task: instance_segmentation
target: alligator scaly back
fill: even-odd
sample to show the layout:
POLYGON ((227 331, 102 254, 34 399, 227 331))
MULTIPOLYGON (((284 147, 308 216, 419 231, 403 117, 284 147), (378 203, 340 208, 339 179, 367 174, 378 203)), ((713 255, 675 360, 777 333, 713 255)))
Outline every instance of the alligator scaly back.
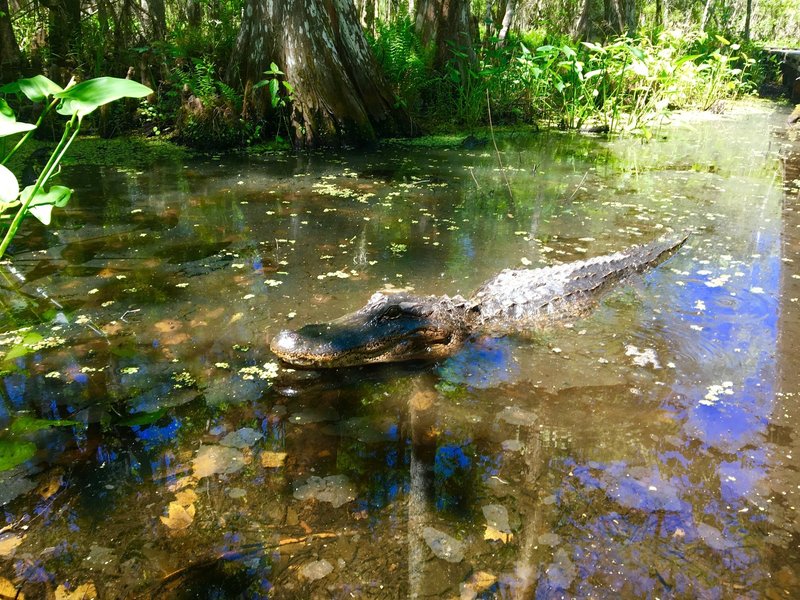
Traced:
POLYGON ((614 284, 625 278, 652 268, 671 257, 686 241, 688 233, 675 238, 661 238, 645 245, 631 247, 626 250, 585 260, 536 269, 506 270, 481 285, 468 301, 470 329, 487 333, 502 334, 543 328, 585 315, 614 284))

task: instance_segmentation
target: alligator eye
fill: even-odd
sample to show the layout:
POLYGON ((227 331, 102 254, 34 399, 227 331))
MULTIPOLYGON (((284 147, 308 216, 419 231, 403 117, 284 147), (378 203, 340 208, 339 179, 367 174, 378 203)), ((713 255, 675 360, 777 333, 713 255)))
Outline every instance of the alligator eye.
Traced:
POLYGON ((400 306, 396 305, 390 305, 382 315, 382 319, 395 319, 399 317, 404 313, 400 306))

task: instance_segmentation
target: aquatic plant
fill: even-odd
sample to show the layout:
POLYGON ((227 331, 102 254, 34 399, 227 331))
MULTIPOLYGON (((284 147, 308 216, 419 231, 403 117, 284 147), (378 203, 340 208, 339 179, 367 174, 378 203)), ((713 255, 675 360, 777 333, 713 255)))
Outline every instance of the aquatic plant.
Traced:
POLYGON ((35 124, 16 121, 16 114, 5 99, 0 99, 0 138, 25 133, 0 162, 0 219, 7 219, 12 211, 17 210, 6 230, 0 246, 0 257, 3 256, 25 217, 31 214, 46 225, 50 224, 52 208, 66 206, 71 196, 72 190, 64 186, 54 185, 47 187, 50 179, 58 173, 59 165, 68 149, 79 133, 84 117, 93 112, 99 107, 123 98, 141 98, 151 93, 150 88, 130 80, 110 77, 103 77, 87 80, 76 84, 72 80, 64 89, 42 75, 31 78, 21 79, 0 88, 0 93, 14 96, 18 99, 25 97, 32 102, 44 104, 44 108, 35 124), (58 114, 68 117, 61 138, 32 185, 20 189, 19 180, 5 165, 9 160, 27 141, 54 108, 58 114))

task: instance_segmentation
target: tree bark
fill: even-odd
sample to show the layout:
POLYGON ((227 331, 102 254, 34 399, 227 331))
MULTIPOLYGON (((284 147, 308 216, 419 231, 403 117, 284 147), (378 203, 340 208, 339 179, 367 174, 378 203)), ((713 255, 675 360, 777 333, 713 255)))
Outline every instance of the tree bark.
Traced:
POLYGON ((623 11, 621 4, 621 0, 605 0, 605 14, 606 20, 612 32, 616 35, 621 35, 625 29, 623 11))
MULTIPOLYGON (((246 88, 263 79, 270 62, 275 62, 285 74, 286 81, 292 88, 290 125, 295 146, 304 148, 368 143, 385 134, 406 134, 410 129, 410 122, 405 112, 395 106, 395 100, 381 73, 364 35, 352 0, 306 0, 300 3, 289 0, 246 0, 242 22, 234 56, 237 63, 230 72, 246 88)), ((269 112, 268 92, 263 88, 256 91, 261 100, 251 97, 245 99, 258 114, 269 112)))
POLYGON ((192 28, 198 28, 202 25, 203 17, 203 7, 200 0, 187 0, 185 7, 185 16, 188 25, 192 28))
POLYGON ((505 11, 500 31, 498 35, 500 46, 504 45, 509 31, 513 22, 516 10, 517 0, 507 0, 506 3, 505 11))
POLYGON ((710 17, 710 13, 713 1, 714 0, 706 0, 704 3, 704 8, 703 13, 701 19, 701 31, 705 31, 710 17))
POLYGON ((752 12, 752 0, 746 0, 746 15, 745 19, 744 32, 743 36, 745 40, 750 40, 750 35, 752 12))
POLYGON ((622 5, 624 8, 624 17, 627 35, 632 38, 635 37, 638 30, 638 22, 639 14, 636 0, 623 0, 622 5))
POLYGON ((592 0, 582 0, 581 10, 578 16, 572 26, 571 37, 576 40, 586 39, 588 37, 589 29, 589 19, 591 11, 591 4, 592 0))
POLYGON ((0 0, 0 82, 14 79, 19 75, 19 71, 23 63, 22 58, 11 23, 9 6, 7 0, 0 0))
POLYGON ((472 42, 469 0, 419 0, 416 7, 415 27, 424 44, 434 44, 435 54, 433 65, 434 69, 442 73, 446 72, 449 64, 453 61, 460 74, 462 84, 466 84, 468 79, 468 70, 477 62, 472 42))
POLYGON ((143 27, 143 33, 147 42, 162 41, 166 40, 166 17, 165 4, 164 0, 140 0, 139 10, 140 20, 143 27))
POLYGON ((48 44, 50 52, 51 76, 56 82, 66 83, 70 70, 76 66, 81 39, 80 6, 80 0, 46 0, 42 3, 49 8, 48 44))

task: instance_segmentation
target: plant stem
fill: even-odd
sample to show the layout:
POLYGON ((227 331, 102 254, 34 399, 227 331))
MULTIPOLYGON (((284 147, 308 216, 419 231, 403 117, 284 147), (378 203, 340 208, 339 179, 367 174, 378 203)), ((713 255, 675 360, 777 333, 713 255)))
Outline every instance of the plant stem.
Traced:
POLYGON ((488 115, 490 130, 494 148, 496 153, 501 172, 506 184, 511 202, 513 203, 514 200, 512 190, 504 167, 502 163, 501 157, 496 143, 492 121, 489 91, 487 88, 486 92, 488 115))
POLYGON ((50 111, 61 99, 54 99, 44 110, 37 120, 34 129, 29 130, 25 134, 9 152, 3 159, 0 164, 5 165, 21 146, 30 138, 34 131, 36 131, 43 121, 45 117, 50 111))
POLYGON ((40 174, 31 192, 19 208, 7 231, 0 245, 0 258, 2 258, 11 242, 27 212, 30 205, 37 194, 42 188, 52 174, 53 171, 76 136, 80 128, 80 122, 75 114, 72 118, 66 125, 62 137, 43 170, 40 174), (77 120, 77 127, 74 126, 77 120), (74 132, 71 130, 75 127, 74 132))

